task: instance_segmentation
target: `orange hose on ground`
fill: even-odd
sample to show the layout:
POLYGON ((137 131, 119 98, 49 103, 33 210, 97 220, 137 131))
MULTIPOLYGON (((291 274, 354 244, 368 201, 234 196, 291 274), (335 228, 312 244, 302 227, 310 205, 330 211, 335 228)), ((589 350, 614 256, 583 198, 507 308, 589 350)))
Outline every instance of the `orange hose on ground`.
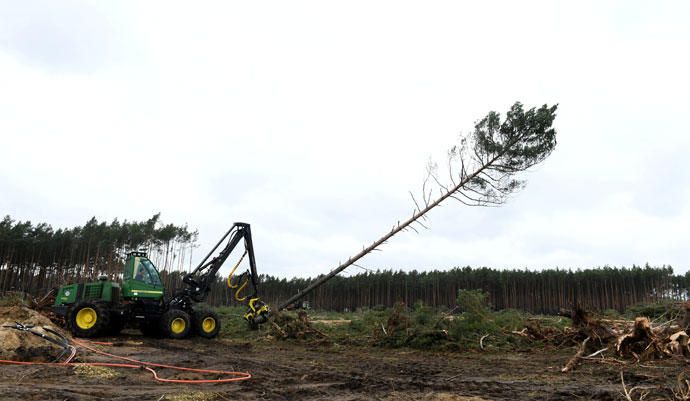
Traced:
POLYGON ((89 340, 88 342, 93 343, 91 344, 103 345, 107 345, 111 346, 115 344, 112 342, 107 342, 93 341, 89 340))
POLYGON ((127 361, 133 363, 107 363, 95 362, 79 363, 29 362, 5 360, 0 360, 0 364, 27 365, 70 366, 94 366, 137 369, 143 368, 151 372, 155 380, 160 382, 169 383, 199 384, 210 383, 225 383, 241 381, 250 379, 253 376, 247 372, 240 372, 202 369, 188 368, 170 365, 159 364, 141 361, 131 358, 116 355, 105 352, 92 347, 81 341, 73 339, 72 342, 76 345, 96 353, 116 359, 127 361), (157 367, 190 372, 210 374, 216 374, 226 376, 234 376, 223 379, 170 379, 160 378, 155 370, 150 367, 157 367))

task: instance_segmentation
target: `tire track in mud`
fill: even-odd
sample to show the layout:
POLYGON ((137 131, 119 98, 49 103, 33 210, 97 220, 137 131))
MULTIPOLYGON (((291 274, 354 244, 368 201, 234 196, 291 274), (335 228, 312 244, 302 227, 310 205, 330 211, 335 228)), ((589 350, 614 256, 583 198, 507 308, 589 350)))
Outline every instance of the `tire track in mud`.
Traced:
MULTIPOLYGON (((462 373, 451 376, 447 373, 449 369, 459 367, 448 362, 447 358, 424 358, 420 361, 417 357, 395 361, 400 358, 374 358, 359 354, 356 369, 351 366, 343 371, 339 370, 339 359, 346 358, 350 363, 352 358, 347 355, 337 355, 331 359, 329 364, 322 364, 315 360, 316 365, 309 368, 302 362, 311 360, 301 355, 294 358, 293 363, 289 366, 281 366, 280 371, 291 371, 291 376, 274 376, 265 387, 281 389, 270 394, 278 399, 322 399, 326 396, 331 399, 348 398, 353 394, 367 394, 367 400, 379 394, 382 398, 391 393, 416 394, 436 393, 486 397, 490 399, 516 400, 516 394, 522 394, 518 399, 537 399, 570 400, 578 398, 591 399, 612 399, 611 392, 615 390, 609 385, 595 387, 576 385, 557 386, 548 381, 522 380, 501 380, 491 379, 491 375, 484 377, 469 377, 462 373), (295 375, 301 375, 301 383, 295 381, 295 375)), ((473 364, 463 363, 470 358, 461 358, 458 365, 467 367, 478 364, 476 359, 473 364)), ((478 369, 471 369, 475 375, 478 369)))
MULTIPOLYGON (((149 373, 144 371, 118 371, 119 376, 111 380, 102 380, 76 375, 71 368, 35 369, 28 367, 0 366, 0 400, 119 400, 158 400, 167 394, 202 392, 222 394, 216 399, 251 400, 382 400, 387 401, 412 400, 444 401, 463 400, 620 400, 619 368, 601 364, 584 365, 569 374, 560 374, 560 367, 572 354, 570 349, 558 349, 548 352, 510 353, 429 352, 395 349, 330 345, 315 346, 303 343, 269 342, 254 345, 233 343, 225 341, 197 341, 151 340, 134 337, 138 345, 126 344, 112 349, 114 353, 153 362, 216 369, 249 371, 254 375, 251 380, 238 383, 210 385, 163 385, 152 382, 149 373), (18 385, 17 379, 25 374, 18 385)), ((629 387, 639 384, 662 386, 684 370, 685 364, 669 362, 659 377, 630 373, 625 378, 629 387)), ((163 377, 174 377, 176 373, 161 370, 163 377)), ((88 355, 80 355, 84 359, 98 359, 88 355)))

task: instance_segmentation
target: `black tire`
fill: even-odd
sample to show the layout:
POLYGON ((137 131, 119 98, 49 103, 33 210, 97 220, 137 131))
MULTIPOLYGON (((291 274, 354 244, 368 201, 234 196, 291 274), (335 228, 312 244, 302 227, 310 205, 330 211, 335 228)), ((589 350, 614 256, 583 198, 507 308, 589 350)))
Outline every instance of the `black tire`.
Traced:
POLYGON ((215 311, 203 309, 194 312, 193 317, 193 325, 194 333, 198 334, 200 337, 209 338, 213 338, 217 336, 221 328, 221 322, 219 317, 215 311))
POLYGON ((175 339, 181 339, 188 336, 192 327, 190 315, 183 311, 176 309, 172 309, 164 313, 162 317, 161 316, 160 326, 164 336, 175 339))
POLYGON ((87 301, 83 301, 78 303, 69 310, 67 317, 67 324, 71 332, 75 337, 90 338, 95 337, 104 333, 110 328, 110 314, 104 305, 97 303, 87 301))

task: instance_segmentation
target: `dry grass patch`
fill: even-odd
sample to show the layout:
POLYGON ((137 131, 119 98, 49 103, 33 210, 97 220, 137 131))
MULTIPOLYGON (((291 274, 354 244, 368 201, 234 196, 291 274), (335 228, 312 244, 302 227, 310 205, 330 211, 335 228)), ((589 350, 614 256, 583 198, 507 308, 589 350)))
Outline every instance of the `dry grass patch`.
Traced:
POLYGON ((99 366, 82 365, 78 365, 74 367, 74 373, 79 376, 102 379, 112 379, 121 375, 113 369, 107 367, 99 366))
POLYGON ((200 392, 181 393, 165 395, 165 397, 161 400, 172 401, 211 401, 220 399, 220 394, 213 392, 204 392, 198 391, 200 392))

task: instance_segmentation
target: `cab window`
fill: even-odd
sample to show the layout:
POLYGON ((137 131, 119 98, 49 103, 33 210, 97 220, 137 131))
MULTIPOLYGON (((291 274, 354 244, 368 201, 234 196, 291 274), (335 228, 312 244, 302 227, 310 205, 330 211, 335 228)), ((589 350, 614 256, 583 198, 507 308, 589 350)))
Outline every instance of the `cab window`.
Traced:
POLYGON ((145 283, 150 285, 159 286, 161 285, 161 282, 158 273, 152 263, 148 259, 138 258, 135 261, 134 275, 134 279, 145 283))
POLYGON ((150 284, 159 286, 162 285, 159 275, 153 264, 147 259, 142 259, 141 264, 145 266, 148 273, 151 281, 150 284))

